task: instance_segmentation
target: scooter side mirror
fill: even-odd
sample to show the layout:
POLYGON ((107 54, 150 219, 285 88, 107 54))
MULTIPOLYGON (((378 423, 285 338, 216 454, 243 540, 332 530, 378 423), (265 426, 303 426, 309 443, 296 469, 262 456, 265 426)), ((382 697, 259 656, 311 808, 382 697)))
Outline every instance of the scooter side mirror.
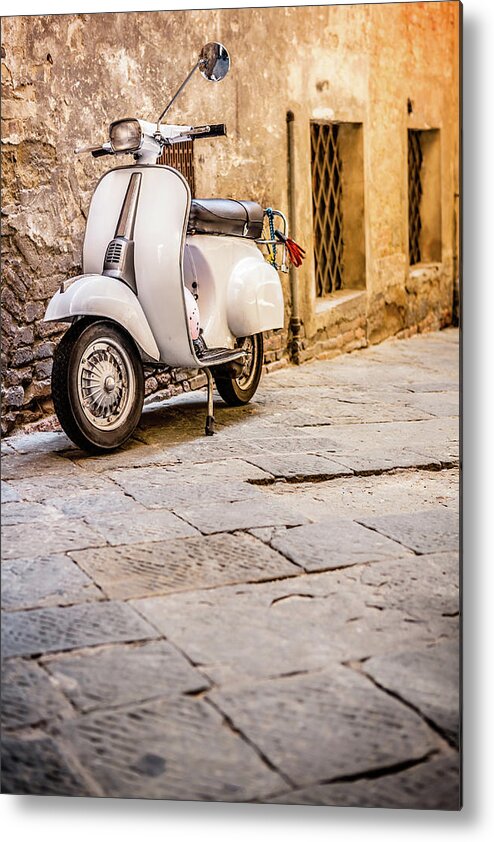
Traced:
POLYGON ((208 42, 202 49, 200 53, 198 66, 203 77, 211 81, 217 82, 222 80, 226 75, 230 68, 230 58, 227 50, 220 42, 208 42))
POLYGON ((164 117, 170 109, 197 69, 199 69, 204 78, 216 82, 222 80, 228 72, 230 67, 230 58, 227 49, 221 44, 217 42, 210 42, 201 49, 198 60, 165 108, 158 119, 156 129, 156 133, 159 137, 161 123, 164 117))

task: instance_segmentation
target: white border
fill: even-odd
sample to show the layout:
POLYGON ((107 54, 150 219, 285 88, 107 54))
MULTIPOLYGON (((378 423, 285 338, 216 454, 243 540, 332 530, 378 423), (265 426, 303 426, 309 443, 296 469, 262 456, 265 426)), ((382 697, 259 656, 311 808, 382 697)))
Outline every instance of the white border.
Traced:
MULTIPOLYGON (((250 842, 260 840, 296 842, 306 838, 315 841, 344 838, 345 842, 407 842, 422 834, 426 842, 448 842, 468 836, 469 841, 491 838, 494 822, 492 722, 494 718, 493 678, 492 674, 494 634, 494 554, 489 544, 493 511, 491 490, 494 474, 491 442, 494 432, 490 399, 494 391, 492 346, 494 341, 493 228, 493 109, 494 3, 490 0, 464 0, 464 264, 463 305, 464 367, 464 507, 465 707, 465 750, 464 809, 461 814, 359 809, 291 807, 70 798, 5 796, 0 799, 2 829, 7 840, 24 833, 37 842, 87 842, 88 837, 126 840, 164 838, 185 840, 192 838, 206 842, 250 842)), ((195 2, 191 0, 131 2, 56 0, 4 0, 1 15, 229 7, 234 6, 303 5, 295 2, 195 2)), ((326 5, 316 0, 310 5, 326 5)))

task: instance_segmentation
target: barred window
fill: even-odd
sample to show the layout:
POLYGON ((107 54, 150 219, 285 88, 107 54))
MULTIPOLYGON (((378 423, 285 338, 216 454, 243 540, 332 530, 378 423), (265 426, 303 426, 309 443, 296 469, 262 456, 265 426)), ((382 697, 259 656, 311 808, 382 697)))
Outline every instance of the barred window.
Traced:
POLYGON ((184 176, 188 183, 193 197, 195 193, 194 168, 193 147, 193 141, 183 141, 185 142, 175 143, 168 147, 164 147, 161 155, 158 160, 158 163, 167 165, 176 169, 184 176))
POLYGON ((343 271, 343 222, 341 200, 342 185, 341 180, 341 160, 339 152, 338 136, 339 126, 335 124, 325 124, 311 123, 311 153, 314 253, 317 296, 322 297, 342 287, 343 271))
POLYGON ((363 134, 362 123, 310 123, 313 236, 316 294, 318 298, 323 298, 342 289, 361 289, 365 287, 365 232, 363 154, 363 134))
POLYGON ((442 253, 441 164, 440 131, 436 129, 408 129, 408 232, 409 264, 413 266, 420 263, 440 262, 442 253))
POLYGON ((409 263, 413 265, 421 262, 420 241, 420 235, 422 226, 420 212, 422 194, 421 171, 423 158, 421 146, 421 132, 416 130, 408 130, 408 221, 409 243, 409 263))

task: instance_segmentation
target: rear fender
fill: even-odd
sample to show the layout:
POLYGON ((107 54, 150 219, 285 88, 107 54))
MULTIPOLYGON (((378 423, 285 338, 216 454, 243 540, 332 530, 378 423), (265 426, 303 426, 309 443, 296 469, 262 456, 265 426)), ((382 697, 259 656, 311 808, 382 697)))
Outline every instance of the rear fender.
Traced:
POLYGON ((43 321, 68 321, 77 316, 96 316, 108 318, 124 327, 147 357, 155 361, 159 361, 160 355, 158 347, 138 299, 132 290, 122 281, 111 277, 94 274, 86 274, 69 280, 63 283, 60 289, 50 300, 43 321))
POLYGON ((283 292, 278 274, 274 267, 266 262, 260 253, 256 251, 255 255, 241 259, 234 268, 228 284, 227 299, 227 315, 228 325, 234 336, 246 336, 283 327, 284 313, 283 292))

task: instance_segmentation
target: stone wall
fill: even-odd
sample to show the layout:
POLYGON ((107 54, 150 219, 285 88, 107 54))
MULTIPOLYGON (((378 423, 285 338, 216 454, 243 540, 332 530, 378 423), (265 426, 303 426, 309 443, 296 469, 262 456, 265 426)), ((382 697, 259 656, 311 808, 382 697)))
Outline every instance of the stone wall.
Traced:
MULTIPOLYGON (((94 183, 108 167, 107 162, 73 154, 74 145, 105 140, 109 121, 132 114, 153 120, 194 63, 199 47, 209 39, 225 42, 232 56, 232 71, 220 85, 210 85, 197 74, 169 116, 180 123, 227 122, 229 138, 195 143, 196 195, 247 198, 287 210, 291 188, 287 174, 287 111, 294 113, 296 191, 292 193, 297 238, 307 249, 307 260, 297 275, 302 326, 296 361, 352 350, 396 334, 440 327, 451 322, 457 253, 458 207, 458 75, 459 5, 455 2, 405 4, 16 17, 2 19, 2 180, 3 184, 2 431, 50 414, 50 366, 54 346, 63 326, 41 322, 46 303, 63 278, 79 273, 85 220, 94 183), (360 287, 316 300, 312 244, 309 120, 342 121, 363 126, 365 274, 360 287), (439 128, 441 140, 441 261, 433 265, 408 267, 406 128, 439 128)), ((288 277, 282 276, 286 303, 285 331, 266 338, 266 367, 284 365, 289 357, 291 298, 288 277)), ((176 372, 148 380, 147 390, 172 394, 204 384, 202 374, 176 372)))

